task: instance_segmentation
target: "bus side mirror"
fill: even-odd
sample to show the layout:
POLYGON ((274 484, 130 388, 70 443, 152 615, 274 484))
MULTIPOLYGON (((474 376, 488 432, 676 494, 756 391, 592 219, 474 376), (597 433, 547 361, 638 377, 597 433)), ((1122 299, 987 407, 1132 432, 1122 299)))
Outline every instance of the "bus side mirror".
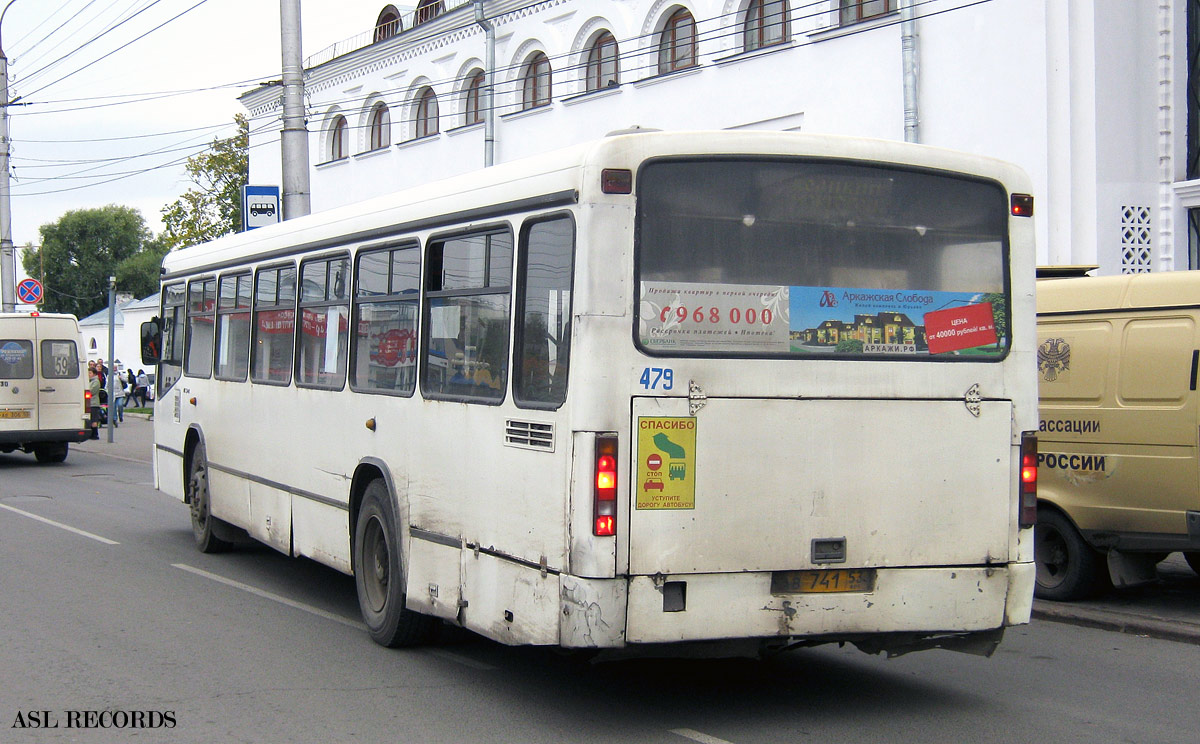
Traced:
POLYGON ((154 317, 149 321, 142 323, 140 327, 141 347, 141 360, 143 364, 151 365, 161 362, 161 345, 162 335, 160 318, 154 317))

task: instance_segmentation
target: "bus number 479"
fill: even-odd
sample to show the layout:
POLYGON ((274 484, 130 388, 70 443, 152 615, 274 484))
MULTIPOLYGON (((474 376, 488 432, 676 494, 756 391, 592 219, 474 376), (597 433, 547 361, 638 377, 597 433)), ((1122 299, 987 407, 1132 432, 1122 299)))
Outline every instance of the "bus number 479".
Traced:
POLYGON ((639 380, 642 387, 647 390, 654 390, 658 389, 667 390, 673 389, 673 370, 669 368, 657 368, 652 367, 645 368, 639 380))

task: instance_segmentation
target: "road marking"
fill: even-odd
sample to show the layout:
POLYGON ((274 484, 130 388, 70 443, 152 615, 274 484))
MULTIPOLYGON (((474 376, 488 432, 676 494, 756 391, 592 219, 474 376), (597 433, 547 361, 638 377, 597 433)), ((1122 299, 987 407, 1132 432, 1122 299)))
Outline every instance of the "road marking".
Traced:
POLYGON ((24 516, 44 523, 97 541, 109 545, 119 545, 120 543, 43 517, 5 504, 0 504, 0 507, 24 516))
POLYGON ((684 728, 670 730, 669 732, 688 739, 705 744, 732 744, 731 742, 690 729, 684 728))
POLYGON ((426 653, 450 661, 467 666, 474 669, 487 671, 496 670, 495 666, 452 652, 439 649, 425 649, 426 653))
POLYGON ((360 622, 349 619, 343 616, 254 587, 186 564, 170 564, 174 567, 249 593, 262 598, 268 599, 359 630, 366 630, 366 626, 360 622))

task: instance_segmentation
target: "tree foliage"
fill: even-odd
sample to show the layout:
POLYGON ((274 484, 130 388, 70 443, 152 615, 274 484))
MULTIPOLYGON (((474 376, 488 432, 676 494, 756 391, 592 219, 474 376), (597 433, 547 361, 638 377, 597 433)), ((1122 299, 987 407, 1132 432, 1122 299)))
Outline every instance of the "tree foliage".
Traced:
POLYGON ((159 242, 153 240, 140 212, 130 207, 110 205, 100 208, 69 211, 55 222, 41 226, 41 249, 25 251, 22 261, 25 271, 32 277, 41 277, 45 287, 45 299, 40 309, 47 312, 63 312, 85 317, 107 306, 109 277, 117 276, 117 290, 132 292, 136 296, 146 296, 158 290, 158 269, 165 251, 159 242))
POLYGON ((235 118, 239 133, 228 139, 215 139, 208 150, 188 159, 185 167, 190 178, 198 188, 190 189, 177 200, 161 209, 164 228, 161 238, 167 250, 198 244, 240 230, 242 222, 241 188, 248 183, 248 156, 249 134, 248 118, 239 113, 235 118))

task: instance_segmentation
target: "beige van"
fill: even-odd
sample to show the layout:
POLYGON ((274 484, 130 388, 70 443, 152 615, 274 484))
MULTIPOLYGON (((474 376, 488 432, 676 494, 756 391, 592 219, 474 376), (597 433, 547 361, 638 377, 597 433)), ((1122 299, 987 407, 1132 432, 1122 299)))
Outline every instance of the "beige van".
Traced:
POLYGON ((82 338, 76 318, 71 314, 0 314, 0 452, 9 453, 18 449, 33 453, 39 462, 61 462, 66 459, 70 442, 82 442, 90 436, 85 392, 87 385, 85 366, 80 353, 82 338))
POLYGON ((1197 395, 1197 378, 1200 361, 1200 272, 1181 271, 1134 275, 1040 280, 1037 287, 1040 413, 1039 436, 1039 508, 1035 544, 1037 597, 1059 600, 1082 598, 1111 585, 1126 586, 1154 579, 1154 565, 1173 551, 1183 551, 1193 569, 1200 571, 1200 408, 1197 395))

